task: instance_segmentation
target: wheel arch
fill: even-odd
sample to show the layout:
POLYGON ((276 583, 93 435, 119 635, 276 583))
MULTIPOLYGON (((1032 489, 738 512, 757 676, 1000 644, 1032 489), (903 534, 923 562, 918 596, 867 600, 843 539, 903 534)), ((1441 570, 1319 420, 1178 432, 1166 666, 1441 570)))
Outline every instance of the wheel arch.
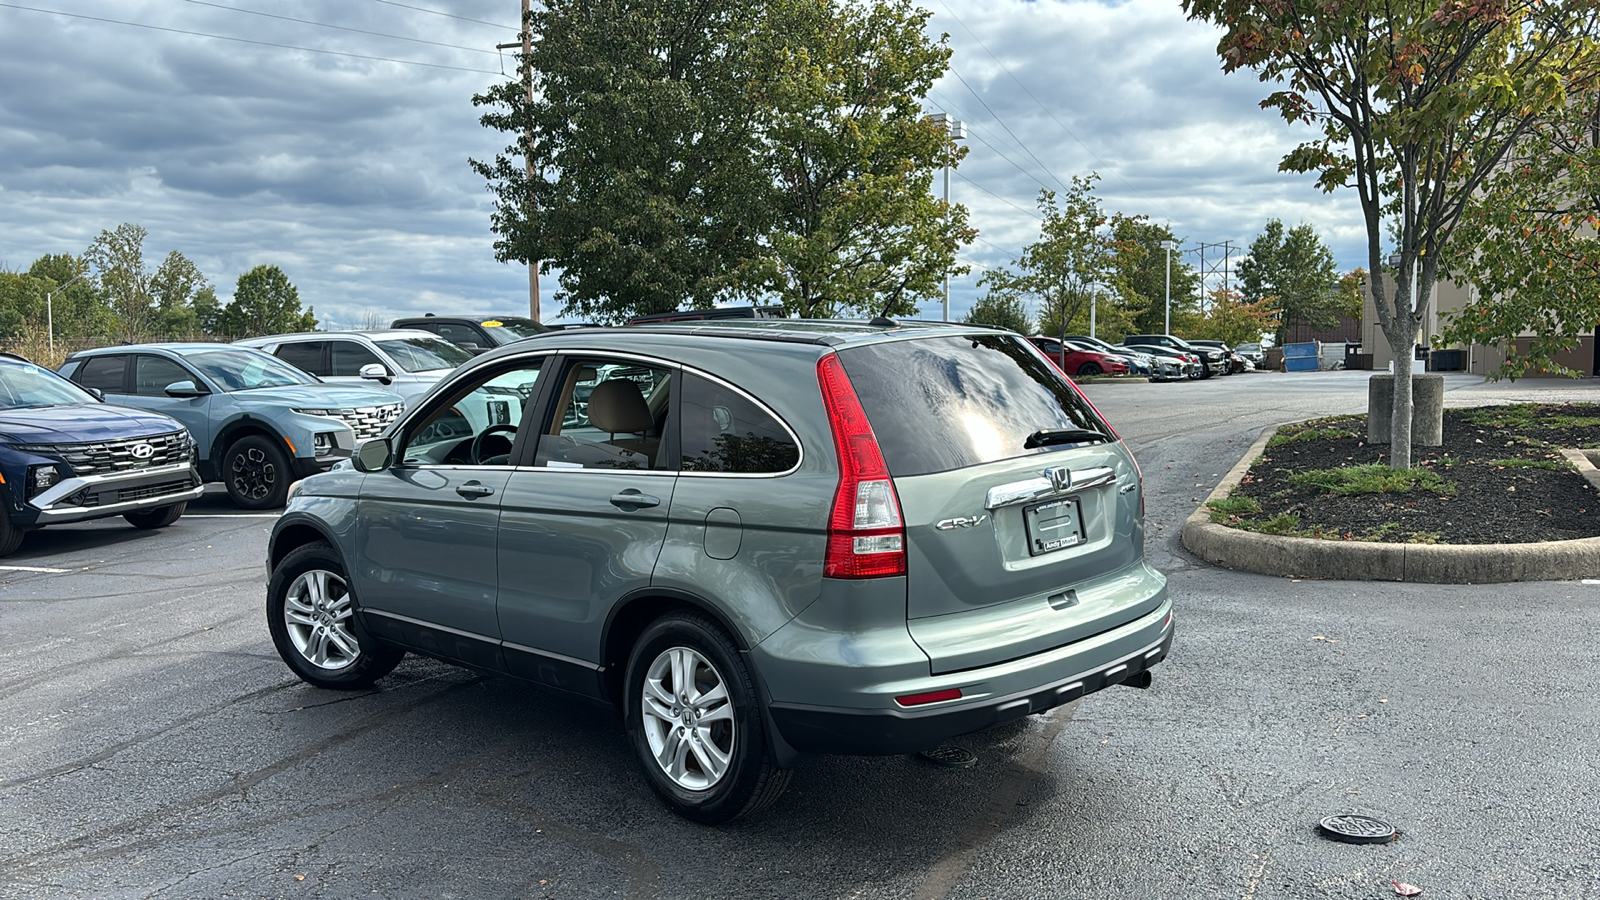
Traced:
MULTIPOLYGON (((245 414, 220 427, 208 454, 208 458, 214 468, 220 473, 223 455, 232 444, 243 437, 253 435, 262 436, 287 449, 288 445, 283 436, 268 421, 245 414)), ((289 457, 295 457, 293 451, 285 453, 289 457)))
POLYGON ((742 654, 748 654, 750 645, 746 637, 721 610, 704 598, 687 592, 670 589, 655 588, 641 590, 625 597, 613 607, 604 626, 600 648, 601 656, 601 689, 606 700, 621 709, 624 694, 623 687, 628 655, 637 639, 650 624, 665 615, 675 611, 699 612, 708 615, 722 628, 742 654))
MULTIPOLYGON (((333 547, 337 554, 339 545, 320 524, 308 519, 301 518, 280 524, 271 537, 268 550, 268 569, 269 573, 275 570, 285 557, 297 549, 318 542, 326 543, 333 547)), ((348 572, 348 560, 346 566, 348 572)))

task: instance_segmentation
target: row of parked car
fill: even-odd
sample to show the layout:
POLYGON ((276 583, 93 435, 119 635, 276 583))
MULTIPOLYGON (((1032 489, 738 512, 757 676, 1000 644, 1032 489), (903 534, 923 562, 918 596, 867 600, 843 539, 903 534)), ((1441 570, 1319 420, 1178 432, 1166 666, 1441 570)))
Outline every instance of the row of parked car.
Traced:
POLYGON ((1236 348, 1216 340, 1187 340, 1164 334, 1127 335, 1117 346, 1087 335, 1069 335, 1063 338, 1035 336, 1028 339, 1066 374, 1078 377, 1106 375, 1140 375, 1155 381, 1199 380, 1219 375, 1236 374, 1260 368, 1263 361, 1261 344, 1243 344, 1236 348))
POLYGON ((18 357, 0 357, 0 551, 11 552, 27 528, 118 514, 143 529, 170 525, 213 479, 244 508, 285 507, 268 540, 267 627, 277 652, 302 681, 332 690, 368 688, 411 652, 521 678, 616 705, 648 783, 675 812, 707 824, 728 821, 775 801, 803 753, 912 753, 1121 684, 1144 688, 1173 643, 1173 609, 1163 576, 1144 561, 1142 477, 1130 451, 1085 397, 1017 334, 944 323, 687 323, 513 339, 512 319, 477 319, 475 341, 449 330, 464 323, 434 316, 424 330, 283 335, 230 344, 131 344, 73 353, 55 373, 18 357))

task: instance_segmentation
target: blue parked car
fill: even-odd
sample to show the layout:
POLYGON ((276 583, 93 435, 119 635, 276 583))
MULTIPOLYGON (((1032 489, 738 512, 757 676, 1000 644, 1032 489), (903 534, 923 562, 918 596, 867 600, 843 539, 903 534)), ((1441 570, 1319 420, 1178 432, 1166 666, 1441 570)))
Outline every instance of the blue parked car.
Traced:
POLYGON ((105 404, 99 397, 18 356, 0 353, 0 558, 16 551, 26 532, 51 524, 120 516, 138 528, 162 528, 176 521, 203 489, 194 464, 195 446, 181 424, 168 416, 105 404))
POLYGON ((380 435, 403 408, 396 395, 374 388, 328 384, 260 350, 215 343, 170 343, 108 347, 74 353, 61 365, 60 373, 81 386, 99 391, 114 402, 170 415, 186 427, 199 447, 198 472, 207 481, 222 481, 235 504, 248 510, 282 507, 292 481, 330 468, 339 460, 348 458, 357 441, 380 435))

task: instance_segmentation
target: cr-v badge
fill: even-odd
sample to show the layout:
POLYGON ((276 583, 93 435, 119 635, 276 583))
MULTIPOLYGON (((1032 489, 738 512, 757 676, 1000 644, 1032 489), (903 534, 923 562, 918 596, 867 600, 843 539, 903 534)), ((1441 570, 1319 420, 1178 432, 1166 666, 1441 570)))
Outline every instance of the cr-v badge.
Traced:
POLYGON ((961 528, 968 528, 981 525, 988 517, 981 514, 974 517, 955 517, 939 521, 934 526, 937 530, 946 531, 961 528))

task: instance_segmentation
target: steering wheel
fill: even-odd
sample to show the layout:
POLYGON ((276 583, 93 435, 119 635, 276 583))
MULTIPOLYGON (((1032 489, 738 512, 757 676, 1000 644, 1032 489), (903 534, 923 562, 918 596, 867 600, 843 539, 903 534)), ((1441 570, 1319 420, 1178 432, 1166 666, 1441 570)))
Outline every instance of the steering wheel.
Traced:
MULTIPOLYGON (((483 452, 485 439, 491 435, 500 434, 515 434, 517 426, 506 424, 498 424, 487 427, 474 438, 471 445, 469 455, 473 464, 480 465, 485 463, 483 452)), ((505 452, 509 454, 510 448, 509 441, 505 452)))

